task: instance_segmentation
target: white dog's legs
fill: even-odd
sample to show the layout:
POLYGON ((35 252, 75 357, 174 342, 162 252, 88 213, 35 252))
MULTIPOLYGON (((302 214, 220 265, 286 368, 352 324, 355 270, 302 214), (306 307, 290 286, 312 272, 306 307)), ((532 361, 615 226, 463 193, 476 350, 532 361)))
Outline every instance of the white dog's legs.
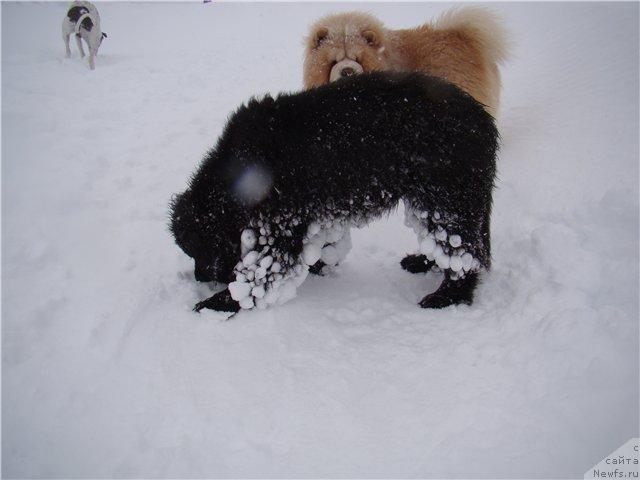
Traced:
POLYGON ((76 35, 76 42, 81 56, 83 59, 85 55, 84 50, 82 44, 82 40, 80 36, 76 35))
POLYGON ((65 45, 65 54, 66 58, 70 58, 71 56, 70 43, 70 34, 64 34, 62 35, 65 45))
POLYGON ((90 47, 89 52, 89 65, 91 70, 94 70, 95 68, 95 63, 94 59, 96 52, 92 49, 90 47))

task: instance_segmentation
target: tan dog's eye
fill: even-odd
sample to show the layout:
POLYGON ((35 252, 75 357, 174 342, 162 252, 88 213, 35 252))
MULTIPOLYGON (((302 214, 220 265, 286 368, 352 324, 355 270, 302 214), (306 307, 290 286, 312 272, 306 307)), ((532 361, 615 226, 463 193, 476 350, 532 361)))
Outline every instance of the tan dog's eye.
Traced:
POLYGON ((328 36, 329 31, 325 28, 321 28, 323 29, 318 30, 315 35, 315 48, 318 48, 321 44, 328 36))
POLYGON ((363 37, 369 45, 375 47, 378 43, 378 39, 376 33, 372 31, 368 30, 367 31, 363 31, 362 34, 363 37))

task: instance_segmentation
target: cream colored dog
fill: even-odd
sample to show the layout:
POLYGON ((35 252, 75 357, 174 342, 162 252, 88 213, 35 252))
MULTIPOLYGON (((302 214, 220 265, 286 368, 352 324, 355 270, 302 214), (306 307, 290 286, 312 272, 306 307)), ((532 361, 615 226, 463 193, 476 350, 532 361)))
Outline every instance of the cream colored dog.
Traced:
POLYGON ((495 116, 498 110, 501 84, 500 80, 499 65, 507 59, 508 51, 505 31, 497 17, 481 7, 470 6, 451 10, 445 13, 435 21, 413 29, 393 30, 385 28, 381 22, 372 15, 356 12, 336 14, 323 17, 314 23, 306 42, 306 54, 304 62, 304 83, 306 88, 312 88, 335 80, 343 76, 378 70, 418 71, 450 81, 465 90, 485 106, 487 111, 495 116))

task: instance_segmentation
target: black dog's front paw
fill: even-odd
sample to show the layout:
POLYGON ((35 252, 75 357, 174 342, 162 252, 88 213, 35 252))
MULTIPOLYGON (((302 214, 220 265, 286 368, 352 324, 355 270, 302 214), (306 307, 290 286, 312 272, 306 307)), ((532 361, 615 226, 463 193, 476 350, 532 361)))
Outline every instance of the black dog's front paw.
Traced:
POLYGON ((230 312, 237 313, 240 309, 239 303, 231 298, 231 295, 228 289, 217 293, 211 297, 196 304, 193 309, 196 313, 203 309, 209 309, 217 311, 230 312))
POLYGON ((420 307, 424 308, 441 309, 456 304, 472 304, 471 300, 463 299, 454 299, 447 295, 439 294, 437 291, 424 297, 419 303, 420 307))
POLYGON ((403 258, 400 263, 402 268, 407 271, 411 273, 426 273, 435 265, 435 261, 428 261, 425 255, 419 255, 411 254, 403 258))

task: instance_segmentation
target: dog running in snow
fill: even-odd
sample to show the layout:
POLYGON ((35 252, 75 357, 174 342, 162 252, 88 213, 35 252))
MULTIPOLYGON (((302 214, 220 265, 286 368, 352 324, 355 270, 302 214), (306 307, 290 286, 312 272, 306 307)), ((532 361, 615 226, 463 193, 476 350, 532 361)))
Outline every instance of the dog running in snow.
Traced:
POLYGON ((71 34, 75 35, 78 49, 83 59, 85 55, 82 44, 82 40, 86 41, 89 51, 89 66, 91 70, 95 70, 95 59, 103 39, 107 38, 107 34, 101 31, 100 18, 97 9, 91 2, 85 1, 74 1, 68 8, 62 22, 62 36, 65 46, 67 59, 71 56, 71 52, 69 43, 71 34))

